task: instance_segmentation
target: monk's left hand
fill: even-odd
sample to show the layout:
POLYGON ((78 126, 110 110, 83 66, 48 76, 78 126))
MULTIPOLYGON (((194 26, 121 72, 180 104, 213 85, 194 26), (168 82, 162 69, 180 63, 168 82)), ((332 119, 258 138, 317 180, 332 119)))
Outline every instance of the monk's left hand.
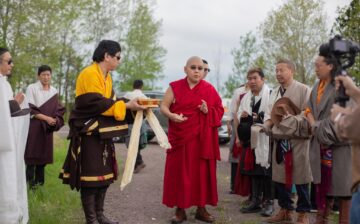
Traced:
POLYGON ((23 100, 24 102, 25 97, 23 93, 21 92, 20 92, 16 94, 14 98, 18 103, 19 105, 22 104, 23 100))
POLYGON ((198 106, 200 108, 200 112, 201 111, 205 114, 209 113, 208 112, 208 109, 206 101, 202 100, 201 99, 202 103, 202 104, 198 106))

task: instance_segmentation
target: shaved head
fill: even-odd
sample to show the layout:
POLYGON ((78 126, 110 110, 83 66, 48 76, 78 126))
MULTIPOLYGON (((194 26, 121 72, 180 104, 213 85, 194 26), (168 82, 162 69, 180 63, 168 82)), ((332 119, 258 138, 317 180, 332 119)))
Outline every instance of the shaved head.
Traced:
POLYGON ((197 61, 197 62, 200 61, 203 65, 203 61, 202 58, 201 58, 197 56, 193 56, 189 58, 186 63, 186 67, 191 65, 192 62, 197 61))

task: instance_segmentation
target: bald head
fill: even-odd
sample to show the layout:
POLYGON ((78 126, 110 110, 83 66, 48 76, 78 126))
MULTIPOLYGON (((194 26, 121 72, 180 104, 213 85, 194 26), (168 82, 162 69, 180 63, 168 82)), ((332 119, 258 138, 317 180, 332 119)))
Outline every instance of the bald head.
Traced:
POLYGON ((188 59, 185 66, 184 67, 184 72, 186 73, 188 82, 189 83, 191 87, 192 86, 196 85, 204 76, 203 70, 204 66, 202 59, 203 58, 201 58, 197 56, 193 56, 188 59))
POLYGON ((190 66, 192 63, 196 62, 198 63, 199 61, 202 65, 203 63, 203 62, 202 58, 201 58, 197 56, 193 56, 189 58, 186 63, 186 67, 190 66))

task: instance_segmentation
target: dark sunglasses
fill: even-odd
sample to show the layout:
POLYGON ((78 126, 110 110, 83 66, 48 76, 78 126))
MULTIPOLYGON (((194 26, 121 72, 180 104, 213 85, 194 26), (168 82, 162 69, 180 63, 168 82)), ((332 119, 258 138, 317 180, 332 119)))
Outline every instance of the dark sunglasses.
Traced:
POLYGON ((9 65, 13 64, 13 60, 11 59, 7 60, 2 60, 4 61, 9 65))
POLYGON ((204 68, 205 73, 206 72, 210 72, 210 69, 208 68, 204 68))
POLYGON ((204 68, 201 66, 197 66, 194 65, 190 66, 191 71, 192 70, 196 70, 196 69, 200 71, 202 71, 204 68))

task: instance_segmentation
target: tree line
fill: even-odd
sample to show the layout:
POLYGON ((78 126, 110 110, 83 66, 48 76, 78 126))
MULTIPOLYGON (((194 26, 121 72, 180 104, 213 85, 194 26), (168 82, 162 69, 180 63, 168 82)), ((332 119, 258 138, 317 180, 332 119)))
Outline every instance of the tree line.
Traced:
MULTIPOLYGON (((296 64, 297 72, 295 78, 301 82, 312 86, 315 79, 314 70, 314 58, 318 54, 320 45, 327 42, 336 34, 340 34, 344 38, 360 43, 360 0, 353 0, 346 6, 337 10, 337 17, 330 31, 327 22, 328 18, 324 10, 324 2, 320 0, 288 0, 278 8, 270 11, 266 18, 260 25, 256 31, 247 33, 239 38, 239 45, 232 50, 233 62, 232 71, 222 90, 226 97, 231 97, 234 89, 246 82, 246 73, 249 68, 257 66, 263 68, 267 78, 270 83, 276 83, 274 71, 274 66, 276 61, 281 58, 286 58, 291 60, 296 64)), ((358 56, 354 65, 349 69, 349 73, 360 81, 360 57, 358 56)))
POLYGON ((26 86, 37 79, 36 71, 39 65, 46 64, 52 67, 53 71, 52 83, 58 90, 64 104, 69 108, 74 100, 74 92, 76 77, 83 67, 91 63, 92 52, 97 43, 102 39, 112 39, 120 42, 123 49, 122 64, 113 76, 116 91, 126 91, 130 89, 134 78, 142 78, 148 88, 156 88, 155 82, 162 77, 163 61, 166 51, 159 43, 162 21, 154 18, 153 14, 154 0, 140 0, 136 1, 124 0, 0 0, 0 45, 8 48, 13 56, 15 64, 12 76, 9 80, 15 90, 25 90, 26 86))

